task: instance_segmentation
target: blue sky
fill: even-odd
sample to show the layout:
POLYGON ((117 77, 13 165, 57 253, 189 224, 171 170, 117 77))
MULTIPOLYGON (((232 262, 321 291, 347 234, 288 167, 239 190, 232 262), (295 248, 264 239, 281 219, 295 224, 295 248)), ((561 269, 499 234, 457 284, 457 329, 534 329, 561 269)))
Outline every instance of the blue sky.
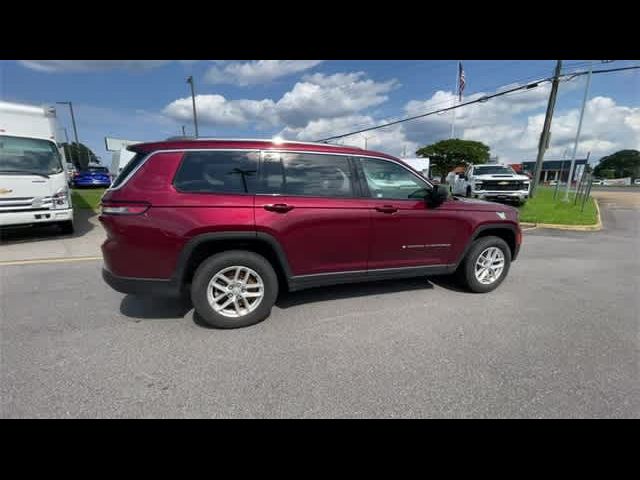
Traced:
MULTIPOLYGON (((192 135, 191 104, 187 75, 195 77, 201 136, 270 137, 277 134, 289 139, 311 140, 349 131, 358 126, 366 126, 451 105, 453 100, 458 60, 410 61, 113 61, 3 61, 0 65, 0 96, 3 100, 32 104, 52 103, 64 100, 73 100, 80 140, 88 145, 108 164, 111 154, 104 149, 104 136, 141 140, 154 140, 180 134, 182 124, 192 135)), ((491 147, 492 153, 508 163, 533 160, 548 98, 549 83, 526 92, 459 109, 455 121, 456 137, 482 141, 491 147)), ((622 148, 640 148, 640 70, 629 72, 593 75, 579 156, 589 151, 593 160, 622 148)), ((470 99, 496 91, 504 86, 550 76, 556 60, 462 60, 466 78, 465 98, 470 99)), ((405 151, 410 155, 418 147, 450 136, 452 114, 444 114, 365 134, 369 148, 400 155, 405 151)), ((572 147, 586 76, 561 83, 552 132, 551 146, 546 158, 559 158, 572 147)), ((71 121, 66 107, 58 106, 59 122, 72 135, 71 121)), ((584 70, 585 60, 565 60, 565 71, 584 70)), ((364 146, 364 136, 347 137, 344 143, 364 146)), ((619 60, 605 66, 612 67, 640 64, 636 61, 619 60)))

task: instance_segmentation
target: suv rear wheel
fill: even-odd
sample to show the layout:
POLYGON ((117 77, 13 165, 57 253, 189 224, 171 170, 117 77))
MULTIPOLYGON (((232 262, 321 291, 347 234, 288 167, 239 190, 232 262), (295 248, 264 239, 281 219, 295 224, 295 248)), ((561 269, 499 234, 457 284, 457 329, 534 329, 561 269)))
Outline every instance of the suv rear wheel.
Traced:
POLYGON ((278 294, 278 279, 272 265, 263 257, 251 251, 233 250, 213 255, 204 261, 196 270, 191 287, 191 298, 196 311, 207 324, 217 328, 239 328, 255 324, 267 318, 278 294))
POLYGON ((488 236, 477 239, 472 245, 457 273, 462 283, 475 293, 484 293, 489 292, 498 287, 506 277, 509 270, 511 259, 511 252, 509 247, 503 239, 493 236, 488 236))

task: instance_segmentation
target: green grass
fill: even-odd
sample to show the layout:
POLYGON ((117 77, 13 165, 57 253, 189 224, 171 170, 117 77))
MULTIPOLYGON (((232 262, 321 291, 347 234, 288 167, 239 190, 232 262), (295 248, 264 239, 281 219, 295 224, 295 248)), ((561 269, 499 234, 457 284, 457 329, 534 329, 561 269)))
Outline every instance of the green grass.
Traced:
POLYGON ((586 201, 583 212, 581 212, 582 196, 574 206, 574 193, 570 194, 570 202, 563 201, 565 191, 561 187, 558 191, 557 198, 553 200, 554 189, 542 187, 537 189, 534 199, 529 199, 525 205, 520 208, 520 222, 577 225, 594 225, 597 221, 597 211, 592 197, 586 201))
POLYGON ((97 210, 99 206, 100 200, 105 190, 101 188, 99 189, 72 189, 72 199, 73 207, 79 209, 90 209, 97 210))

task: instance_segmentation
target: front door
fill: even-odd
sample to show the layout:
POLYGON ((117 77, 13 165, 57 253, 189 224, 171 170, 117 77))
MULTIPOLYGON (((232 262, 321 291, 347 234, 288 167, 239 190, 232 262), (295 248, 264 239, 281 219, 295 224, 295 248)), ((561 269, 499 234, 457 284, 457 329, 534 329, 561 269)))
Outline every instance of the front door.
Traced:
POLYGON ((368 270, 409 267, 443 265, 450 262, 450 254, 456 226, 456 221, 449 211, 426 207, 424 198, 431 186, 400 164, 387 160, 368 158, 359 158, 358 162, 360 174, 370 199, 369 204, 372 221, 372 228, 368 266, 368 270))

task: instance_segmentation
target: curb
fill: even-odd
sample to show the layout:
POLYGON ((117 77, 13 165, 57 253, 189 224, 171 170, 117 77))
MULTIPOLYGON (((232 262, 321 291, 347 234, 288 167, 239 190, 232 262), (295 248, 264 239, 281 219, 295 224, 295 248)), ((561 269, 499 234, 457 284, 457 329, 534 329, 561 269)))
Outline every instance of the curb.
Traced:
POLYGON ((575 225, 557 224, 535 223, 528 223, 522 222, 520 226, 541 228, 562 230, 571 231, 599 231, 603 229, 601 217, 601 213, 599 207, 598 200, 592 197, 593 198, 597 213, 597 222, 592 225, 575 225))

